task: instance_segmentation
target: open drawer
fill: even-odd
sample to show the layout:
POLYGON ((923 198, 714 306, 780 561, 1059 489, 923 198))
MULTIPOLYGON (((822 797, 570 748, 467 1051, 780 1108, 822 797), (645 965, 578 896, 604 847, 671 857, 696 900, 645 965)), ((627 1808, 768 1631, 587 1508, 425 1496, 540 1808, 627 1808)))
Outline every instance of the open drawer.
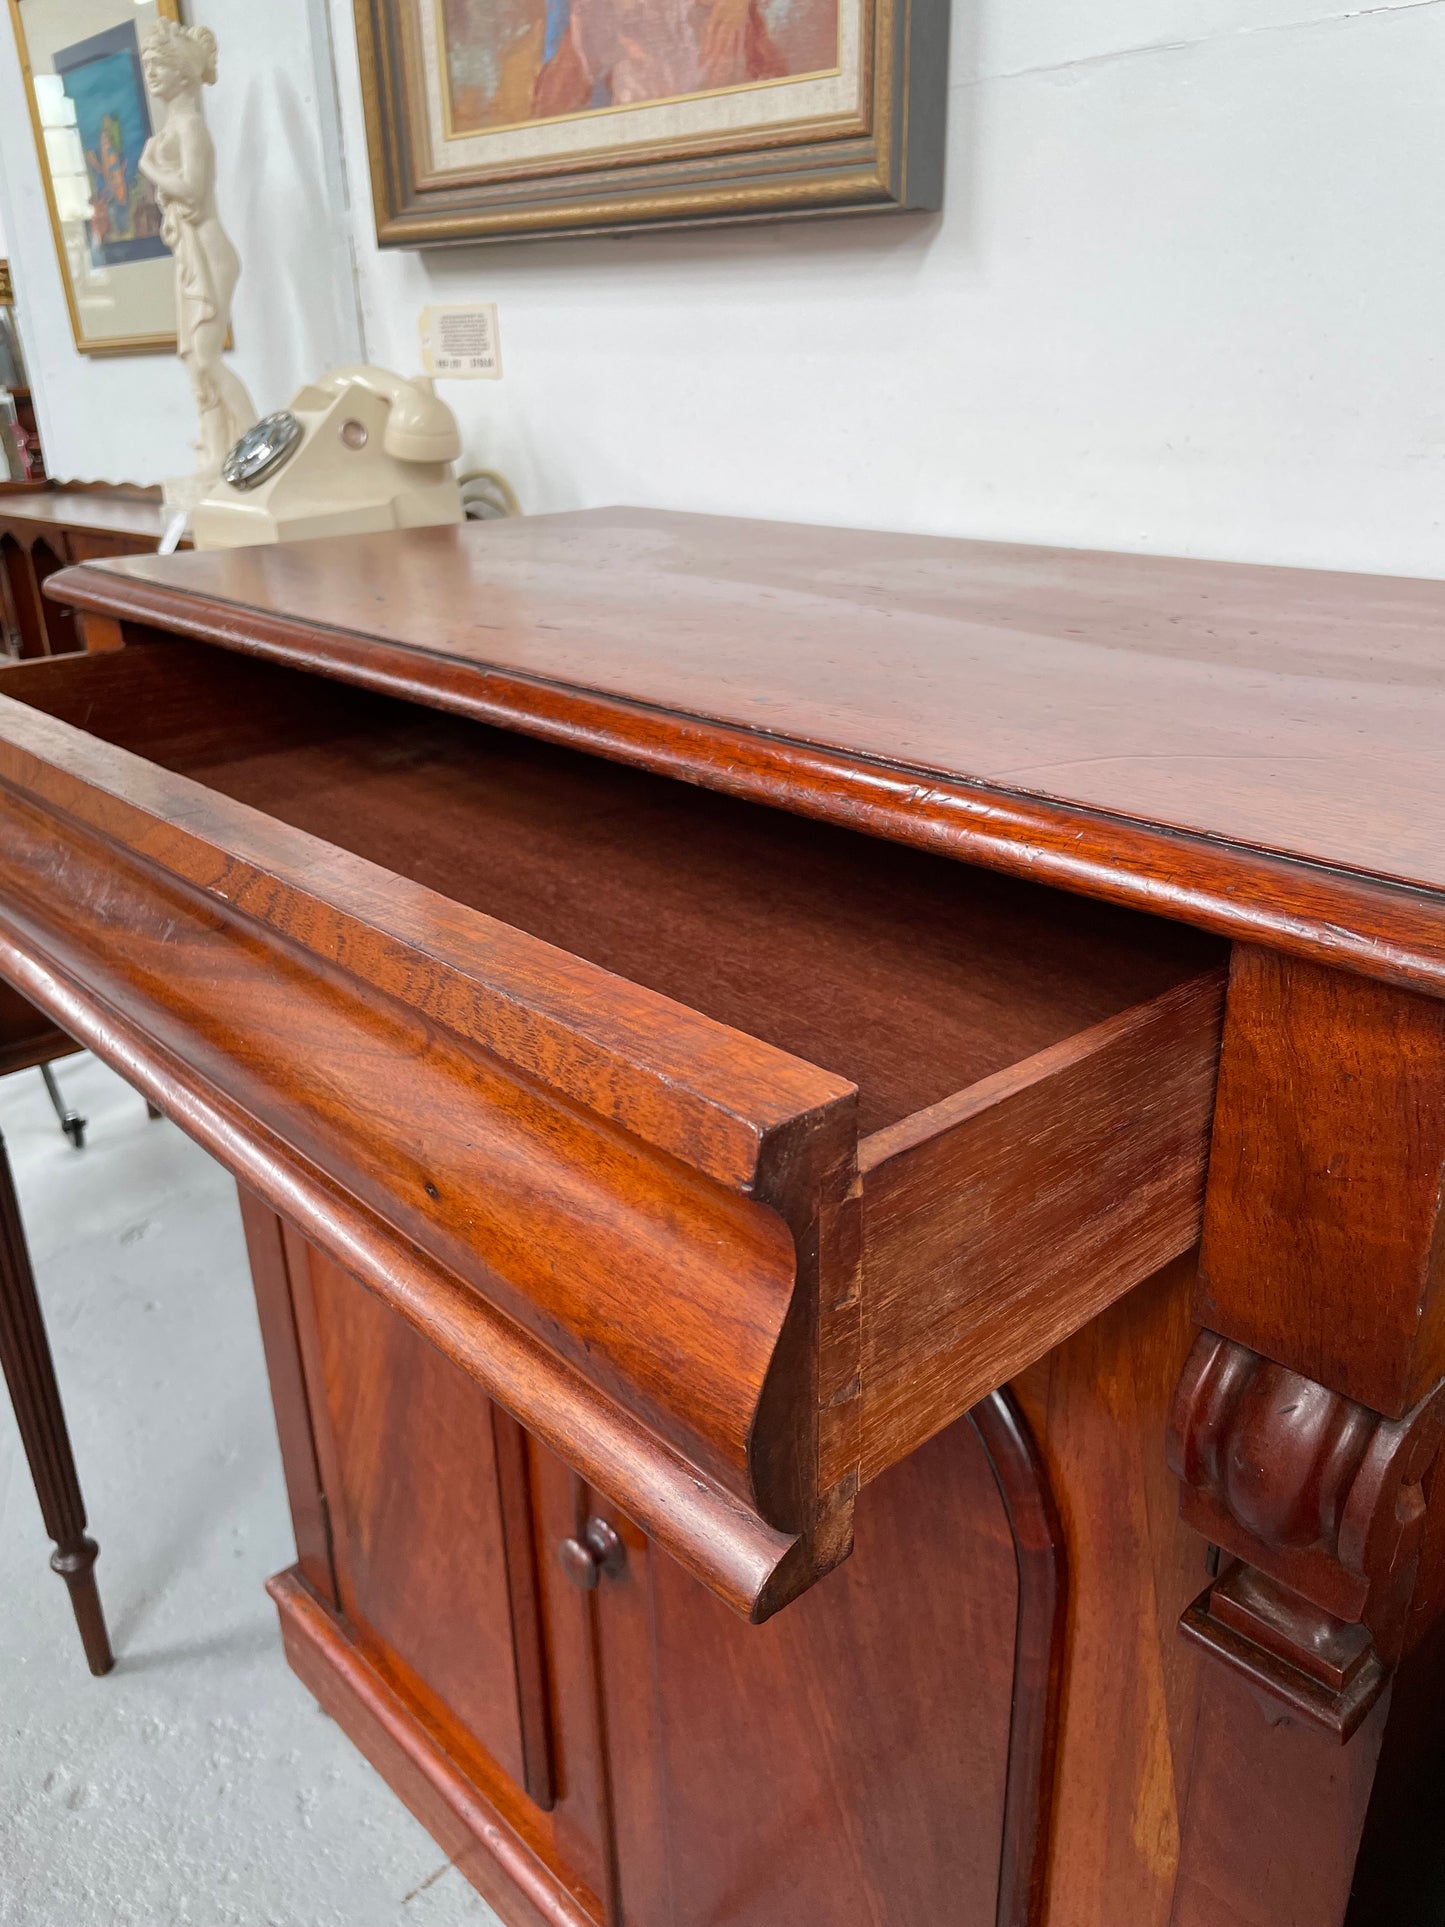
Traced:
POLYGON ((736 1609, 763 1618, 847 1554, 855 1492, 1197 1238, 1223 997, 1222 945, 1184 928, 962 866, 286 668, 186 642, 154 641, 112 653, 17 667, 0 679, 0 973, 159 1102, 245 1182, 463 1367, 504 1407, 736 1609))

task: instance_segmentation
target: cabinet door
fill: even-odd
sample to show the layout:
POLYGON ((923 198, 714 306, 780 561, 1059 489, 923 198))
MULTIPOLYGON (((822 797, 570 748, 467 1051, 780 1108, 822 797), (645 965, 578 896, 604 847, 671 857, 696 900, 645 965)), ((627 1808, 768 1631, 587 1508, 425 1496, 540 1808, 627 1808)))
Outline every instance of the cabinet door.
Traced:
POLYGON ((610 1882, 590 1601, 567 1584, 551 1553, 575 1529, 583 1499, 581 1483, 489 1401, 478 1386, 368 1290, 286 1227, 285 1252, 329 1531, 335 1603, 367 1656, 523 1840, 561 1875, 588 1912, 603 1918, 610 1882))
POLYGON ((859 1499, 855 1556, 765 1626, 749 1627, 614 1514, 628 1550, 624 1570, 601 1580, 596 1597, 618 1841, 621 1912, 627 1927, 776 1927, 795 1920, 837 1927, 994 1926, 1001 1874, 1016 1892, 1019 1877, 1003 1863, 1019 1591, 1014 1540, 986 1452, 965 1420, 884 1476, 859 1499))

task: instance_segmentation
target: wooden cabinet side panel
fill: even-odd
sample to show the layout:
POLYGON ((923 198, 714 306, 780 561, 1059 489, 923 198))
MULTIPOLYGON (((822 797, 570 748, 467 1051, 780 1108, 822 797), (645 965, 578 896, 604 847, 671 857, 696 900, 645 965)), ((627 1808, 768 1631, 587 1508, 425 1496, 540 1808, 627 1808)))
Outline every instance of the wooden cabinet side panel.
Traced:
POLYGON ((1195 1266, 1191 1257, 1172 1264, 1073 1336, 1013 1383, 1046 1463, 1062 1518, 1070 1585, 1061 1728, 1057 1753, 1047 1927, 1165 1927, 1169 1923, 1193 1750, 1200 1664, 1176 1632, 1179 1614, 1205 1581, 1204 1545, 1179 1521, 1177 1489, 1164 1459, 1164 1432, 1175 1381, 1194 1336, 1189 1304, 1195 1266))
POLYGON ((1389 1706, 1388 1692, 1345 1747, 1332 1735, 1282 1715, 1243 1676, 1213 1661, 1204 1662, 1196 1749, 1199 1761, 1183 1829, 1178 1883, 1169 1927, 1277 1927, 1284 1921, 1306 1927, 1339 1927, 1345 1918, 1389 1706))
MULTIPOLYGON (((1221 1917, 1253 1927, 1284 1918, 1335 1927, 1346 1918, 1384 1737, 1393 1761, 1429 1753, 1431 1740, 1388 1714, 1395 1664, 1427 1635, 1440 1606, 1439 1456, 1445 1429, 1445 1293, 1441 1293, 1441 1176, 1445 1162, 1445 1008, 1439 1001, 1242 945, 1233 958, 1195 1315, 1202 1329, 1182 1373, 1169 1428, 1169 1457, 1189 1524, 1227 1556, 1218 1576, 1186 1610, 1180 1629, 1201 1650, 1202 1698, 1173 1927, 1209 1927, 1221 1917)), ((1387 1819, 1376 1802, 1375 1841, 1387 1819)))
POLYGON ((1199 1324, 1390 1418, 1398 1418, 1445 1376, 1445 1225, 1441 1205, 1445 1152, 1445 1003, 1240 944, 1232 963, 1196 1315, 1199 1324))

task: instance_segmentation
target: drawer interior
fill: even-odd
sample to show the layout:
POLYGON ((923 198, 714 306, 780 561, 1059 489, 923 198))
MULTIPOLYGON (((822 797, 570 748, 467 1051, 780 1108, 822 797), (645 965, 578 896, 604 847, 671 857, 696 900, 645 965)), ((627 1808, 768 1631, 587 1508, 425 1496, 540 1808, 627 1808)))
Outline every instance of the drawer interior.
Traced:
POLYGON ((1222 944, 1187 928, 973 868, 307 674, 195 645, 165 642, 7 673, 3 690, 124 748, 857 1083, 862 1133, 876 1132, 1206 970, 1222 958, 1222 944))

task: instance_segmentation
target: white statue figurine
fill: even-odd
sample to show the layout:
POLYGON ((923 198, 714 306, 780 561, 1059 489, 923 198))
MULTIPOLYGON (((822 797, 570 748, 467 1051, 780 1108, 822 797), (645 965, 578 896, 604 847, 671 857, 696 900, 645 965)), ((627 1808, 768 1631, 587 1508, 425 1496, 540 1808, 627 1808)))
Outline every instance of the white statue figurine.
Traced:
POLYGON ((178 353, 190 375, 200 415, 199 471, 190 489, 200 494, 216 476, 226 451, 256 421, 256 412, 245 386, 222 359, 241 262, 218 217, 215 196, 215 148, 200 112, 201 88, 217 79, 215 35, 206 27, 187 28, 163 17, 146 37, 141 55, 147 86, 167 108, 165 126, 147 142, 137 165, 156 189, 163 215, 162 237, 175 258, 178 353))

